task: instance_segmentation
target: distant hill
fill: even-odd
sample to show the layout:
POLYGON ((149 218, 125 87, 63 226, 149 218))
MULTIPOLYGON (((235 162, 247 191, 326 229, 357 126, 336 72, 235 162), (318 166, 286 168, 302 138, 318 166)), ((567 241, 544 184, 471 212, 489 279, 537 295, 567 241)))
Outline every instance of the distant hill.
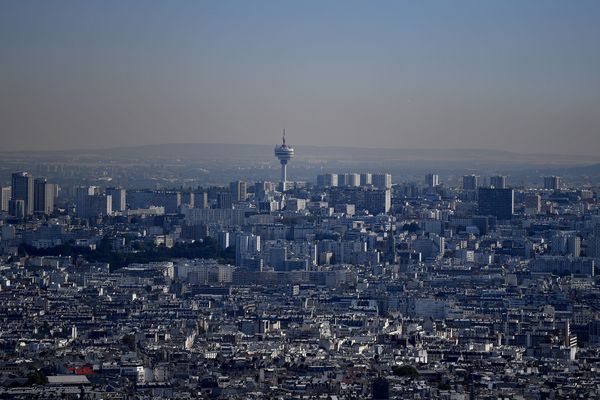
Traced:
MULTIPOLYGON (((369 162, 415 163, 425 163, 434 165, 446 163, 457 164, 491 165, 522 166, 531 165, 562 168, 567 167, 597 168, 600 163, 600 156, 579 156, 536 154, 526 154, 497 150, 457 149, 408 149, 305 146, 294 146, 297 159, 304 160, 369 162)), ((133 160, 172 159, 206 161, 214 160, 265 161, 273 161, 273 145, 252 144, 240 145, 236 144, 192 143, 149 145, 110 148, 97 150, 88 149, 63 151, 13 152, 0 153, 4 157, 9 158, 29 155, 34 158, 87 157, 102 159, 122 159, 133 160)))

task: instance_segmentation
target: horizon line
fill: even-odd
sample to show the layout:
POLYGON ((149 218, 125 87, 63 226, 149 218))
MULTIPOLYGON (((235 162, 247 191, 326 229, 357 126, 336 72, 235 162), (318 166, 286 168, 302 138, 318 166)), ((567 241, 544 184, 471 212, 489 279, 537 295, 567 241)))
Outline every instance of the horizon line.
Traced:
MULTIPOLYGON (((512 150, 492 148, 443 148, 383 147, 358 146, 346 145, 343 146, 337 145, 296 144, 293 146, 308 147, 349 149, 388 150, 429 151, 484 151, 501 152, 525 156, 550 156, 573 157, 583 157, 598 158, 600 161, 600 156, 595 154, 569 153, 547 153, 543 152, 531 153, 524 153, 512 150)), ((234 146, 271 146, 270 144, 260 143, 229 143, 207 142, 167 142, 165 143, 154 143, 91 148, 83 148, 79 147, 54 149, 17 149, 0 151, 0 154, 13 153, 57 153, 70 151, 91 152, 125 149, 132 149, 146 147, 155 147, 177 145, 211 145, 234 146)))

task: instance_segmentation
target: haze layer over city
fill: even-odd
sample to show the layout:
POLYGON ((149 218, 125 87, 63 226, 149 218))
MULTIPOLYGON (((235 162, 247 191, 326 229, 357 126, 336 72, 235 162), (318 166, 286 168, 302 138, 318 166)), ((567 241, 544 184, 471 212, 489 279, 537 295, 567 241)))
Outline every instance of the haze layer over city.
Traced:
POLYGON ((538 399, 600 398, 600 280, 595 273, 600 257, 600 3, 593 1, 416 2, 410 1, 252 1, 56 1, 4 1, 0 6, 0 344, 0 399, 62 398, 71 399, 538 399))

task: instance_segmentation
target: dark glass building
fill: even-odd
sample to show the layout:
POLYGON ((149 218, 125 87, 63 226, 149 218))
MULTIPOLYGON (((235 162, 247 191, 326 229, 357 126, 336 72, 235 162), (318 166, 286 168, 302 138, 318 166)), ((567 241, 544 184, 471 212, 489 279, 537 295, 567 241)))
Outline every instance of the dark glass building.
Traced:
POLYGON ((489 215, 494 216, 500 220, 511 219, 514 212, 514 193, 513 189, 487 188, 480 188, 478 192, 478 197, 479 215, 489 215))

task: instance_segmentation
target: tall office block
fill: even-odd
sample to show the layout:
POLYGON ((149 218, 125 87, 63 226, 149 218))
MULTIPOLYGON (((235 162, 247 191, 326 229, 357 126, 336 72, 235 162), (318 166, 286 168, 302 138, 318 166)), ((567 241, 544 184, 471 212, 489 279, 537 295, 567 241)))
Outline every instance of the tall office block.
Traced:
POLYGON ((195 195, 193 191, 189 190, 186 190, 181 193, 181 205, 185 205, 191 208, 195 208, 195 195))
POLYGON ((82 195, 78 201, 77 216, 81 218, 91 218, 107 216, 112 214, 112 196, 104 194, 94 194, 90 195, 82 195))
POLYGON ((12 200, 23 200, 23 211, 25 216, 34 214, 34 183, 33 174, 27 172, 12 173, 12 179, 11 196, 12 200))
POLYGON ((337 187, 338 185, 338 174, 333 174, 329 173, 331 174, 321 174, 317 176, 317 186, 322 188, 329 187, 337 187))
POLYGON ((511 219, 514 212, 514 193, 513 189, 480 188, 478 192, 478 196, 479 214, 484 215, 489 215, 497 217, 499 219, 511 219))
POLYGON ((350 173, 346 175, 346 185, 350 187, 356 187, 360 186, 360 175, 356 173, 350 173))
POLYGON ((561 183, 560 181, 560 177, 556 176, 548 176, 543 178, 544 185, 544 189, 549 190, 559 190, 560 188, 561 183))
POLYGON ((90 196, 99 195, 100 193, 100 188, 96 186, 84 186, 75 188, 75 207, 77 216, 81 218, 88 218, 91 214, 91 205, 90 196))
POLYGON ((21 219, 25 218, 26 216, 26 209, 25 202, 24 200, 16 199, 11 199, 9 202, 9 214, 14 217, 21 219))
POLYGON ((371 214, 375 215, 380 214, 384 214, 389 212, 391 208, 391 190, 387 189, 380 189, 378 190, 366 190, 364 193, 364 208, 370 211, 371 214))
POLYGON ((370 173, 361 173, 360 176, 360 186, 367 186, 372 184, 372 174, 370 173))
POLYGON ((231 198, 233 202, 241 202, 246 200, 247 194, 247 183, 243 181, 235 181, 230 183, 229 188, 230 188, 231 198))
POLYGON ((576 234, 570 234, 567 238, 567 254, 573 257, 580 257, 581 255, 581 237, 576 234))
POLYGON ((467 175, 463 176, 463 190, 476 190, 479 188, 480 184, 480 177, 476 175, 467 175))
POLYGON ((533 193, 534 194, 527 194, 524 199, 524 203, 527 214, 528 213, 532 214, 539 213, 541 209, 541 196, 537 194, 533 193))
POLYGON ((596 224, 593 229, 592 233, 588 241, 587 252, 587 256, 590 257, 600 258, 600 224, 596 224))
POLYGON ((227 192, 219 192, 217 196, 217 208, 220 209, 231 209, 232 207, 232 198, 231 193, 227 192))
POLYGON ((1 188, 0 197, 0 211, 8 212, 9 210, 9 204, 11 197, 11 187, 3 187, 1 188))
POLYGON ((236 266, 242 266, 242 261, 244 257, 252 255, 261 252, 261 247, 260 236, 252 234, 247 234, 243 233, 236 236, 235 246, 236 248, 236 266))
POLYGON ((338 186, 340 187, 344 187, 348 185, 348 174, 338 174, 338 186))
POLYGON ((425 178, 425 184, 429 187, 431 188, 439 186, 439 175, 429 173, 431 174, 427 174, 425 178))
POLYGON ((266 182, 255 182, 254 187, 254 199, 258 201, 264 201, 268 196, 268 190, 266 182))
POLYGON ((34 212, 40 214, 49 215, 53 212, 54 208, 54 200, 56 197, 56 185, 48 183, 45 179, 39 178, 34 180, 34 212))
POLYGON ((222 250, 226 250, 229 246, 230 248, 230 233, 227 231, 219 231, 217 235, 217 240, 219 247, 222 250))
POLYGON ((106 194, 111 196, 112 200, 112 211, 124 211, 126 208, 126 189, 120 188, 106 188, 106 194))
POLYGON ((498 175, 500 176, 494 176, 490 177, 490 186, 497 189, 504 189, 507 187, 507 183, 506 176, 502 176, 498 175))
POLYGON ((209 208, 208 205, 208 195, 206 191, 197 191, 195 192, 194 193, 194 208, 199 208, 204 209, 209 208))
POLYGON ((372 177, 372 183, 376 188, 383 189, 391 189, 392 185, 392 178, 391 174, 373 174, 372 177))
POLYGON ((90 196, 90 217, 99 217, 112 215, 112 195, 100 194, 98 195, 90 196))
POLYGON ((287 248, 284 244, 283 246, 277 246, 270 249, 269 256, 270 266, 276 271, 286 271, 286 263, 288 255, 287 248))

